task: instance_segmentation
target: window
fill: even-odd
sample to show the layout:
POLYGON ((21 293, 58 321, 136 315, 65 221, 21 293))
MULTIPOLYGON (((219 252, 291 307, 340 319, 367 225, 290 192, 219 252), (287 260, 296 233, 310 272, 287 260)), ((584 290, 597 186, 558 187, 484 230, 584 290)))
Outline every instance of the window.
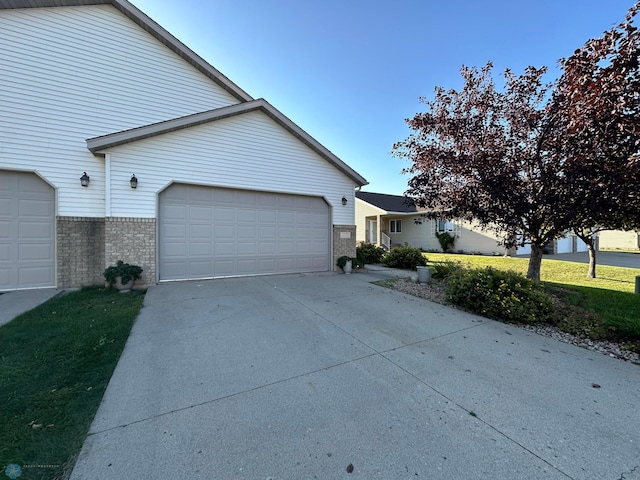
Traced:
POLYGON ((390 220, 390 233, 401 233, 402 229, 401 220, 390 220))
POLYGON ((453 221, 448 221, 440 219, 438 219, 437 222, 437 230, 436 228, 437 233, 452 232, 454 231, 454 225, 453 221))

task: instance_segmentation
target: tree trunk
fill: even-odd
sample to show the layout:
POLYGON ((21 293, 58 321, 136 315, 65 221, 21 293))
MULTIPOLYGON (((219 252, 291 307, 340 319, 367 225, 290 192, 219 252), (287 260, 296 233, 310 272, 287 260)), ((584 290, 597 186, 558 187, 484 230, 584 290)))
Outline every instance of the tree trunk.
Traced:
POLYGON ((596 278, 596 252, 594 246, 593 237, 590 237, 588 242, 584 240, 587 245, 589 256, 589 266, 587 276, 589 278, 596 278))
POLYGON ((543 253, 542 248, 538 247, 537 245, 531 244, 531 253, 528 267, 527 278, 534 280, 536 282, 540 282, 540 276, 542 256, 543 253))
POLYGON ((595 232, 591 231, 583 231, 577 230, 573 232, 577 235, 577 237, 580 239, 587 245, 589 256, 589 265, 588 269, 587 278, 596 278, 596 253, 594 245, 594 238, 595 232))

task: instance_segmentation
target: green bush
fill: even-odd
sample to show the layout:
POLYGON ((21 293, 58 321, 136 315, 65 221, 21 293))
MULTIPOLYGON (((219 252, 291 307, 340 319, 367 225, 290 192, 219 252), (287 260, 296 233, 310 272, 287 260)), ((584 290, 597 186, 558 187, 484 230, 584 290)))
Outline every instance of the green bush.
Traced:
POLYGON ((422 254, 421 250, 417 248, 413 248, 407 245, 403 247, 393 247, 390 252, 386 254, 383 260, 384 264, 389 267, 415 270, 417 266, 426 266, 427 260, 422 254))
POLYGON ((127 284, 131 280, 135 280, 140 279, 143 269, 136 265, 132 265, 128 263, 124 263, 122 260, 118 260, 116 265, 106 268, 103 273, 103 276, 110 286, 114 286, 117 278, 119 276, 123 285, 127 284))
POLYGON ((432 267, 433 272, 432 277, 437 278, 444 279, 448 277, 454 272, 459 270, 463 268, 462 263, 458 262, 446 260, 447 261, 439 261, 431 262, 430 266, 432 267))
POLYGON ((570 333, 581 338, 600 339, 606 339, 612 335, 613 329, 609 328, 603 318, 594 313, 574 305, 560 304, 556 309, 554 322, 559 329, 565 332, 570 333))
POLYGON ((371 243, 363 243, 356 248, 357 256, 359 263, 364 264, 376 264, 381 263, 384 256, 386 252, 383 248, 371 243))
POLYGON ((351 260, 352 262, 352 267, 355 267, 354 263, 356 263, 351 257, 347 256, 342 256, 337 259, 336 264, 338 267, 343 268, 345 267, 347 262, 351 260))
POLYGON ((454 246, 456 237, 447 232, 440 233, 436 231, 435 235, 441 247, 443 252, 452 251, 454 246))
POLYGON ((493 319, 515 323, 534 323, 551 321, 554 310, 553 299, 544 292, 541 286, 515 272, 496 270, 490 267, 474 269, 461 268, 452 272, 448 279, 445 292, 447 300, 470 311, 493 319))

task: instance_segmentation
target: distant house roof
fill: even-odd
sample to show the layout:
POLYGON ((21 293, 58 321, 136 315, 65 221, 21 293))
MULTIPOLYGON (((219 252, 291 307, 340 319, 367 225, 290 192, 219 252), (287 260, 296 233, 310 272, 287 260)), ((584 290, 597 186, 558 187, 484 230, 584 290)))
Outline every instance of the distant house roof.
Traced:
POLYGON ((357 191, 355 196, 359 199, 388 212, 401 213, 412 213, 424 211, 423 209, 416 207, 412 199, 406 196, 402 196, 368 192, 357 191))

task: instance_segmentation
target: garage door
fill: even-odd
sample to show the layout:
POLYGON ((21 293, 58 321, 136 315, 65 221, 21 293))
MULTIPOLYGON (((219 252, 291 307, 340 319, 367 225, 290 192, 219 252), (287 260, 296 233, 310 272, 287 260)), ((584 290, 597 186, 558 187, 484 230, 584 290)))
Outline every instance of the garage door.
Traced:
POLYGON ((582 240, 579 238, 577 238, 576 251, 579 252, 584 252, 588 251, 588 247, 586 243, 582 240))
POLYGON ((569 236, 570 237, 564 237, 557 240, 556 249, 556 253, 560 254, 565 253, 572 253, 573 249, 573 237, 569 236))
POLYGON ((54 190, 35 174, 0 170, 0 290, 12 290, 55 286, 55 221, 54 190))
POLYGON ((160 195, 159 230, 159 280, 176 280, 248 275, 323 271, 330 270, 329 250, 330 226, 328 205, 320 198, 293 195, 174 184, 160 195))

